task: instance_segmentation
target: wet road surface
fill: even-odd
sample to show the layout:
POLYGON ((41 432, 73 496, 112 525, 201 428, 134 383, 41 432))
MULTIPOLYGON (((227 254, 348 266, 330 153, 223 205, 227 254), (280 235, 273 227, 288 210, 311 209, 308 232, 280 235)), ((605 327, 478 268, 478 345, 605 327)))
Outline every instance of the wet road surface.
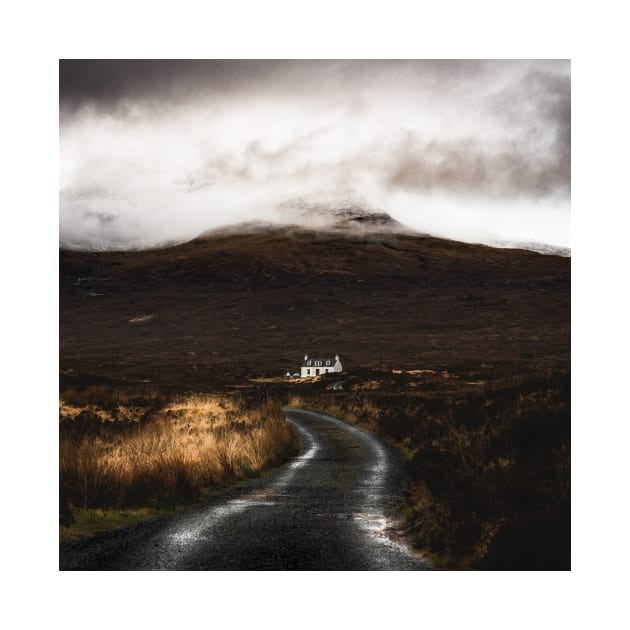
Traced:
POLYGON ((177 512, 173 515, 86 540, 70 542, 60 546, 60 570, 419 570, 431 568, 429 564, 396 539, 391 528, 404 484, 401 455, 366 431, 325 415, 305 410, 289 409, 285 412, 301 436, 302 450, 295 460, 261 478, 245 482, 213 497, 207 502, 177 512))

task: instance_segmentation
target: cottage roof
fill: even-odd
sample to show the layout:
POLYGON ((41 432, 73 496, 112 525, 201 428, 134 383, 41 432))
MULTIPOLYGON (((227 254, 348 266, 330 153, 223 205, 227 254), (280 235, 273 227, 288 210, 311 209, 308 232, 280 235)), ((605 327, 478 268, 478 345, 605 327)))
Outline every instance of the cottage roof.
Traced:
POLYGON ((317 363, 317 367, 331 367, 335 365, 337 358, 333 356, 334 357, 312 357, 310 356, 302 362, 302 367, 315 367, 317 362, 322 362, 318 364, 317 363))

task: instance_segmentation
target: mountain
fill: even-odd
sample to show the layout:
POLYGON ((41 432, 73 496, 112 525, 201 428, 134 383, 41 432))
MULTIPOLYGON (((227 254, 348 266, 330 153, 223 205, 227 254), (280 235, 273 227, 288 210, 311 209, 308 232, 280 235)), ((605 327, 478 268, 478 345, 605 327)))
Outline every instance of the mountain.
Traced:
POLYGON ((350 232, 355 233, 378 232, 387 232, 406 233, 414 231, 394 219, 386 212, 365 205, 361 205, 351 200, 344 201, 324 199, 320 200, 309 198, 297 198, 280 203, 276 209, 280 222, 286 221, 310 228, 314 228, 331 232, 350 232))
MULTIPOLYGON (((418 232, 396 220, 386 212, 350 201, 315 201, 310 198, 296 198, 277 205, 274 221, 251 221, 225 226, 204 232, 199 238, 230 234, 247 234, 267 232, 283 233, 288 231, 315 230, 319 233, 344 235, 350 237, 377 235, 382 236, 389 234, 427 236, 428 234, 418 232)), ((567 257, 571 256, 571 248, 531 241, 514 241, 496 240, 491 243, 491 247, 506 249, 520 249, 547 255, 567 257)))
POLYGON ((344 203, 316 202, 300 198, 280 203, 276 208, 271 221, 253 220, 232 225, 223 226, 201 233, 200 238, 210 237, 225 234, 247 234, 265 232, 275 232, 309 230, 315 230, 322 233, 332 234, 336 233, 350 236, 374 234, 403 233, 414 233, 414 231, 394 219, 386 212, 359 205, 351 202, 344 203))
MULTIPOLYGON (((363 235, 406 234, 427 235, 402 224, 386 212, 363 202, 359 203, 351 197, 347 199, 320 195, 313 195, 285 200, 266 211, 266 219, 250 219, 241 223, 223 225, 201 232, 198 238, 230 234, 244 234, 290 230, 314 230, 324 233, 352 236, 363 235)), ((117 232, 115 236, 97 238, 93 235, 73 239, 66 236, 60 241, 60 249, 65 250, 104 252, 109 251, 134 251, 146 249, 162 249, 188 242, 192 234, 178 239, 151 237, 123 237, 117 232)), ((496 241, 483 241, 492 247, 522 249, 550 255, 570 256, 570 249, 539 242, 496 241)))
MULTIPOLYGON (((327 217, 327 228, 309 229, 295 225, 250 225, 250 229, 213 231, 184 244, 166 248, 123 252, 60 251, 60 362, 62 370, 116 379, 134 379, 207 388, 218 382, 240 382, 247 377, 281 374, 296 367, 305 352, 339 352, 347 368, 384 365, 397 369, 429 369, 460 374, 460 378, 478 378, 482 365, 491 366, 496 374, 568 368, 570 352, 570 258, 460 243, 400 230, 394 221, 383 213, 367 213, 345 206, 327 217)), ((311 206, 304 208, 314 218, 318 215, 311 206)))

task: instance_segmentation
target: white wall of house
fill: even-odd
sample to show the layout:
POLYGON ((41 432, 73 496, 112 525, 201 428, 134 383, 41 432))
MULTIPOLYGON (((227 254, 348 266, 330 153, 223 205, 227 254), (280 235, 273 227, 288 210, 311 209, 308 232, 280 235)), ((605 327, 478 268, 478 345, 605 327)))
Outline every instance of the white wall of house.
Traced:
POLYGON ((301 366, 301 377, 304 378, 312 377, 328 373, 342 372, 342 365, 338 357, 330 360, 330 365, 326 365, 326 359, 322 360, 320 366, 315 364, 320 360, 311 359, 311 366, 301 366))

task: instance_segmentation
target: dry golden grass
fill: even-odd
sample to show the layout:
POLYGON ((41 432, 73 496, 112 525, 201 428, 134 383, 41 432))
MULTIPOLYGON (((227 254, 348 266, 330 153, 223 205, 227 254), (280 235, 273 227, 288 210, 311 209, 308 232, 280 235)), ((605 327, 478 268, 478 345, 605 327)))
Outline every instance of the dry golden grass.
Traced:
POLYGON ((188 396, 174 400, 160 409, 127 408, 120 405, 109 411, 92 404, 75 414, 77 407, 62 403, 63 419, 60 425, 60 467, 62 499, 66 504, 82 508, 123 507, 182 503, 195 500, 204 488, 215 488, 259 472, 286 459, 296 449, 296 438, 279 405, 269 403, 253 409, 245 409, 235 400, 210 396, 188 396))
POLYGON ((293 394, 289 396, 288 405, 290 407, 302 407, 306 405, 305 400, 301 396, 294 394, 293 394))

